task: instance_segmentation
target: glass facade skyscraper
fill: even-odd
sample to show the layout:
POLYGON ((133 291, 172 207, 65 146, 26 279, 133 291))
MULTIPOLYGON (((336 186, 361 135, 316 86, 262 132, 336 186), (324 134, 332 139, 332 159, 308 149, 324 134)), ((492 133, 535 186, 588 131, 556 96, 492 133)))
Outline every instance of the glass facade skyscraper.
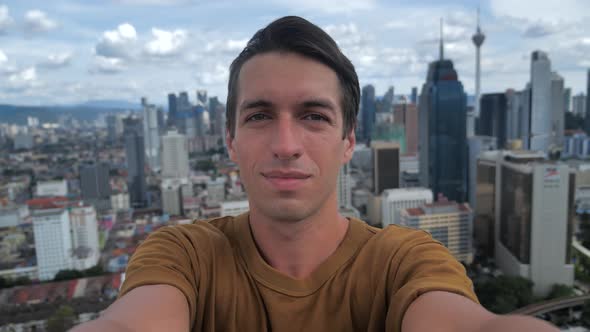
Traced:
POLYGON ((126 118, 124 121, 124 128, 125 146, 128 174, 128 190, 130 197, 130 202, 133 207, 145 207, 147 204, 147 188, 145 176, 145 155, 143 131, 143 126, 141 120, 132 118, 126 118))
POLYGON ((362 136, 362 140, 368 140, 372 137, 373 129, 375 122, 376 105, 375 96, 375 88, 371 85, 367 85, 362 88, 361 102, 362 122, 362 129, 363 127, 362 136))
POLYGON ((450 200, 462 203, 467 200, 467 145, 466 130, 467 100, 462 83, 458 79, 452 61, 441 59, 430 64, 427 79, 422 88, 419 104, 419 128, 420 138, 419 143, 420 169, 422 186, 432 189, 435 196, 444 195, 450 200))

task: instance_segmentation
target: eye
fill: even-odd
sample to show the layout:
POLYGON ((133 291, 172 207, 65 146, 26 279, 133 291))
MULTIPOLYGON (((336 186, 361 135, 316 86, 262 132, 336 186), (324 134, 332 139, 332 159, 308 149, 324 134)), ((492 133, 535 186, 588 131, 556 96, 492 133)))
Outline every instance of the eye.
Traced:
POLYGON ((263 113, 256 113, 246 118, 245 122, 256 121, 260 121, 265 120, 270 118, 269 116, 263 113))
POLYGON ((312 114, 307 114, 303 119, 315 121, 324 121, 328 122, 330 121, 327 117, 320 114, 314 113, 310 113, 312 114))

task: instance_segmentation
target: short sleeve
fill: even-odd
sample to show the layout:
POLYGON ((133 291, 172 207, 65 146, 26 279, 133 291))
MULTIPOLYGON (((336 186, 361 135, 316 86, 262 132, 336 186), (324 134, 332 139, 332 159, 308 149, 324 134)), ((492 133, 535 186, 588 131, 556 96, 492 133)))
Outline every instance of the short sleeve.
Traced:
POLYGON ((187 239, 185 233, 173 226, 169 226, 161 229, 150 235, 137 249, 133 255, 126 269, 125 279, 119 294, 119 298, 138 287, 148 285, 165 284, 178 288, 185 296, 189 306, 191 327, 194 323, 196 310, 198 282, 196 249, 192 249, 191 241, 187 239))
POLYGON ((465 268, 452 255, 447 248, 423 231, 418 231, 404 243, 405 253, 399 262, 391 262, 397 264, 397 268, 392 268, 390 278, 393 282, 390 291, 390 305, 388 309, 386 321, 387 331, 401 331, 401 325, 404 314, 412 302, 422 294, 432 291, 446 291, 467 297, 476 303, 480 303, 473 289, 473 283, 466 274, 465 268))

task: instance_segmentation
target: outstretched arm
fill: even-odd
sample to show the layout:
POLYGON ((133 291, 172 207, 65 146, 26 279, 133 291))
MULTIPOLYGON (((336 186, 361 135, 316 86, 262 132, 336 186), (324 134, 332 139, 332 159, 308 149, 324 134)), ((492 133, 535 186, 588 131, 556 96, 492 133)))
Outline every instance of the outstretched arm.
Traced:
POLYGON ((432 291, 419 296, 408 308, 402 322, 402 332, 432 331, 487 332, 495 331, 510 332, 534 331, 540 332, 559 331, 555 327, 544 321, 527 316, 505 315, 497 315, 488 311, 480 305, 460 295, 448 292, 438 291, 432 291))
POLYGON ((100 318, 74 328, 72 332, 100 332, 104 331, 123 332, 146 331, 189 331, 189 307, 186 298, 181 291, 170 285, 150 285, 139 287, 130 291, 107 308, 100 318))

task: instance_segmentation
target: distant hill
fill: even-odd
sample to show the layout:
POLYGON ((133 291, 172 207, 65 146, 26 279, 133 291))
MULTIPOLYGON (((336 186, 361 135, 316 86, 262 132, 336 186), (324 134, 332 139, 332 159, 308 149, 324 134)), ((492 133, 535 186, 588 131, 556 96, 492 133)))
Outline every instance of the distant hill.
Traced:
POLYGON ((0 105, 0 123, 16 124, 21 125, 26 125, 27 121, 27 117, 37 117, 41 123, 46 122, 57 122, 60 115, 67 114, 80 121, 95 121, 100 114, 117 113, 131 110, 136 111, 140 109, 139 105, 124 101, 90 101, 84 104, 76 105, 44 106, 0 105))
POLYGON ((142 107, 139 102, 135 103, 127 101, 121 100, 91 100, 84 103, 77 105, 77 106, 97 108, 116 109, 121 109, 138 110, 142 107))

